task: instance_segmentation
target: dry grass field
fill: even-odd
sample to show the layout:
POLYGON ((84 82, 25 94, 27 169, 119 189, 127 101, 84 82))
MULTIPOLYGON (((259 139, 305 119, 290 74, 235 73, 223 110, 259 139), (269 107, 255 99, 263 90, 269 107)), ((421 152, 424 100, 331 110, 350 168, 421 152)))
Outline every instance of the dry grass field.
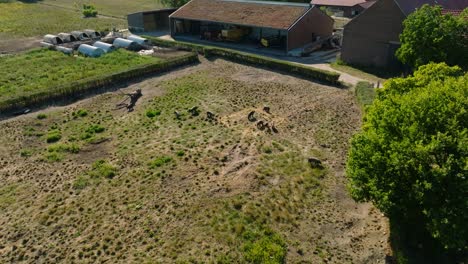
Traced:
POLYGON ((345 189, 344 166, 349 137, 360 128, 361 110, 351 92, 278 73, 232 63, 218 59, 129 85, 123 91, 142 89, 144 95, 133 112, 113 109, 125 97, 119 92, 111 92, 81 101, 69 106, 52 108, 0 122, 0 262, 55 263, 257 263, 383 263, 388 252, 388 228, 385 218, 369 204, 355 204, 345 189), (250 111, 256 111, 256 118, 276 125, 277 132, 260 130, 246 118, 250 111), (308 157, 316 157, 322 160, 324 169, 311 168, 308 157), (195 106, 201 111, 193 117, 187 110, 195 106), (216 120, 208 120, 206 111, 216 113, 216 120), (270 114, 262 110, 265 105, 271 108, 270 114))

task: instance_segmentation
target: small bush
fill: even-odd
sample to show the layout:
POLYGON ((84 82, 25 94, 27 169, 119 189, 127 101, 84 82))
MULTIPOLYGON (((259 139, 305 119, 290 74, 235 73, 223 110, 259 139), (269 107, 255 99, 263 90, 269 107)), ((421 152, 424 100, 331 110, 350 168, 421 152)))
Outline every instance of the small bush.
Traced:
POLYGON ((95 124, 93 125, 91 125, 86 131, 86 133, 101 133, 105 131, 105 128, 99 125, 95 124))
POLYGON ((46 119, 47 117, 47 115, 42 113, 37 115, 37 119, 42 120, 42 119, 46 119))
POLYGON ((98 13, 96 9, 93 5, 90 5, 84 4, 82 14, 83 12, 84 17, 96 17, 98 13))
POLYGON ((108 163, 103 160, 99 160, 95 162, 94 162, 92 166, 92 170, 88 173, 89 176, 94 177, 103 177, 111 179, 115 176, 117 172, 117 168, 108 163))
POLYGON ((286 244, 278 234, 273 234, 269 236, 264 236, 254 242, 249 242, 245 245, 243 249, 245 258, 247 262, 252 263, 284 263, 286 254, 286 244))
POLYGON ((82 176, 77 177, 73 183, 73 189, 80 190, 81 190, 87 187, 90 183, 89 178, 85 176, 81 175, 82 176))
POLYGON ((60 153, 56 152, 48 152, 45 156, 48 161, 53 162, 61 161, 63 158, 63 157, 60 153))
POLYGON ((81 109, 80 109, 77 111, 72 113, 72 116, 77 117, 84 117, 88 115, 88 114, 87 110, 81 109))
POLYGON ((152 118, 156 116, 158 116, 162 113, 161 112, 160 110, 152 110, 150 109, 146 111, 146 116, 150 118, 152 118))
POLYGON ((180 157, 184 156, 185 154, 186 153, 182 150, 180 150, 176 152, 176 155, 180 157))
POLYGON ((60 140, 62 136, 60 131, 56 129, 49 131, 46 137, 46 142, 48 143, 52 143, 56 142, 60 140))
POLYGON ((162 156, 157 158, 150 163, 150 168, 160 167, 172 161, 172 158, 168 156, 162 156))
POLYGON ((20 156, 23 157, 28 157, 32 156, 32 151, 28 149, 22 149, 20 152, 20 156))

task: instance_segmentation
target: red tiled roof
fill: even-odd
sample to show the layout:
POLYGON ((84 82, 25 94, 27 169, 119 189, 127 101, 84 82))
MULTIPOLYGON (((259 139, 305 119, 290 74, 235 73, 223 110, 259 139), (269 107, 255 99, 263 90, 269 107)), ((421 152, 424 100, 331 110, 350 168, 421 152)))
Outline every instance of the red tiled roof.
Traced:
POLYGON ((395 1, 406 16, 413 12, 418 8, 425 4, 434 5, 440 5, 443 9, 456 10, 462 10, 467 7, 468 7, 468 0, 395 0, 395 1))
POLYGON ((288 29, 310 8, 309 4, 261 2, 257 1, 221 0, 192 0, 169 16, 175 18, 202 21, 207 21, 225 23, 240 25, 253 26, 283 30, 288 29))
POLYGON ((367 1, 365 0, 312 0, 311 3, 312 4, 316 5, 335 6, 342 6, 349 7, 364 3, 367 1))

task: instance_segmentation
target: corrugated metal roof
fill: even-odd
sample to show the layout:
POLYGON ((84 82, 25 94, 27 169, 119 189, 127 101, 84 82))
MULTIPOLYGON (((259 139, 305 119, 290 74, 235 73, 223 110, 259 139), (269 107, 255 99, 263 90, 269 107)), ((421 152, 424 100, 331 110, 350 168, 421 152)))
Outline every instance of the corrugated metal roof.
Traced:
POLYGON ((405 15, 408 15, 413 12, 418 8, 425 4, 434 5, 438 5, 442 6, 443 9, 456 10, 463 10, 463 9, 468 7, 468 0, 394 0, 398 5, 405 15))
POLYGON ((329 6, 340 6, 349 7, 364 3, 367 1, 365 0, 312 0, 311 3, 311 4, 329 6))
POLYGON ((240 25, 261 27, 268 28, 285 30, 290 28, 296 21, 310 9, 310 4, 305 4, 272 2, 250 1, 242 1, 236 0, 232 1, 220 0, 192 0, 169 16, 174 18, 203 21, 207 21, 240 25))

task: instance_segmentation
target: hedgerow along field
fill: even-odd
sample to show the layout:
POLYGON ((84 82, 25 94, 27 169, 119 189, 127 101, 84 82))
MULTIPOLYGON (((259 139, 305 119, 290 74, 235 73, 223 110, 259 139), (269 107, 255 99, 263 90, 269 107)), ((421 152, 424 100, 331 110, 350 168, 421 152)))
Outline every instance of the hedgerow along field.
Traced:
POLYGON ((360 108, 350 91, 317 84, 301 79, 215 59, 159 77, 151 78, 128 87, 125 92, 142 88, 143 95, 133 112, 113 109, 124 97, 118 92, 103 94, 66 107, 48 110, 1 122, 0 129, 0 209, 0 262, 83 262, 142 263, 149 262, 178 263, 236 263, 296 263, 300 262, 323 263, 384 263, 387 250, 387 226, 381 215, 370 204, 354 204, 344 186, 343 166, 350 137, 360 126, 360 108), (262 131, 246 118, 250 111, 256 111, 255 118, 274 123, 279 133, 262 131), (307 160, 310 156, 323 160, 324 168, 312 168, 307 160), (199 115, 192 115, 187 110, 196 106, 200 109, 199 115), (217 115, 213 121, 206 118, 207 110, 217 115), (265 105, 271 108, 270 115, 262 110, 265 105))
POLYGON ((25 97, 32 97, 45 91, 52 92, 61 85, 83 79, 102 76, 134 67, 152 63, 162 62, 165 60, 152 56, 142 56, 136 53, 120 49, 114 52, 106 54, 98 58, 94 58, 79 56, 72 56, 66 55, 60 52, 43 49, 39 49, 28 52, 10 56, 0 57, 0 63, 2 66, 0 69, 0 104, 7 100, 25 97))

